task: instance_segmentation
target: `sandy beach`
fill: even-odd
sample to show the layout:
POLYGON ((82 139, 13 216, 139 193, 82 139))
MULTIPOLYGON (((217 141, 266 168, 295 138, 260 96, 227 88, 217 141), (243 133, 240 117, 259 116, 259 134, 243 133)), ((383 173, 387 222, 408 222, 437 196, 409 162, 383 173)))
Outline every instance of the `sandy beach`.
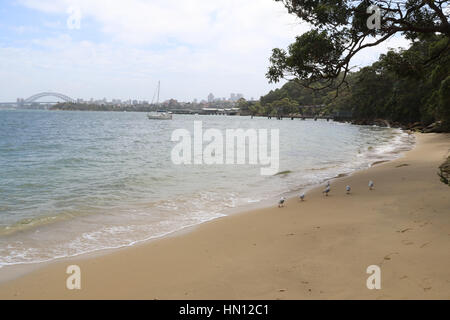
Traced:
POLYGON ((330 196, 322 196, 322 187, 309 191, 304 202, 294 199, 288 200, 285 208, 271 207, 225 217, 200 225, 191 231, 102 255, 60 261, 43 266, 17 279, 0 284, 0 299, 450 299, 450 188, 441 182, 437 174, 438 168, 448 154, 450 147, 450 134, 422 134, 417 136, 417 146, 403 157, 333 181, 330 196), (74 264, 80 266, 82 274, 82 289, 70 291, 66 287, 66 267, 74 264), (368 290, 366 268, 374 264, 381 268, 381 290, 368 290), (370 191, 368 187, 369 180, 375 181, 375 189, 370 191), (350 196, 345 193, 346 185, 353 187, 350 196))

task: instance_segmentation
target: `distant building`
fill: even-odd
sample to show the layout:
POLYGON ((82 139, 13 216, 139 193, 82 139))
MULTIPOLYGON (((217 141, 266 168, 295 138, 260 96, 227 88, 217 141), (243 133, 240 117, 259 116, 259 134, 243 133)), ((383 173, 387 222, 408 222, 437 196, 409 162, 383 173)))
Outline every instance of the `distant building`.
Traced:
POLYGON ((239 93, 235 94, 237 93, 231 93, 230 97, 230 101, 235 102, 237 102, 239 99, 244 98, 244 95, 239 93))

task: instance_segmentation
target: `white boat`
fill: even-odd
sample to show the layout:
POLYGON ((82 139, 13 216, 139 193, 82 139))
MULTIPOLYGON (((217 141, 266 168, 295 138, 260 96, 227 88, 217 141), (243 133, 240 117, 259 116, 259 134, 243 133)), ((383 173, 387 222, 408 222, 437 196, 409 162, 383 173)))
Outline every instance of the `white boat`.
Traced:
MULTIPOLYGON (((152 112, 148 113, 147 117, 151 120, 172 120, 172 114, 171 112, 159 111, 157 112, 152 112)), ((152 105, 156 105, 154 103, 155 95, 157 95, 157 99, 156 106, 159 106, 160 88, 160 80, 158 83, 157 91, 156 91, 152 101, 152 105)))
POLYGON ((171 113, 163 112, 151 112, 147 115, 149 120, 172 120, 172 115, 171 113))

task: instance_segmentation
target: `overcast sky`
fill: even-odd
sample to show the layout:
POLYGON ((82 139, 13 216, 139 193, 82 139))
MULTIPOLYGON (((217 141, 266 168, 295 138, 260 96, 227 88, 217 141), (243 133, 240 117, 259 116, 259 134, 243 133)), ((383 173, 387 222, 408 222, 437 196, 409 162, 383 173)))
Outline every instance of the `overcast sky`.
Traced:
MULTIPOLYGON (((17 97, 25 98, 41 91, 56 91, 74 98, 107 98, 151 100, 159 79, 161 82, 161 99, 175 98, 181 101, 191 101, 195 98, 204 100, 211 91, 216 97, 229 97, 230 93, 243 93, 246 98, 258 98, 279 85, 270 85, 265 77, 272 48, 277 47, 286 48, 297 36, 310 28, 288 14, 281 4, 272 0, 52 0, 1 0, 0 7, 0 101, 15 101, 17 97)), ((378 47, 365 51, 356 57, 354 64, 361 66, 372 63, 389 47, 407 46, 407 42, 399 37, 378 47)))

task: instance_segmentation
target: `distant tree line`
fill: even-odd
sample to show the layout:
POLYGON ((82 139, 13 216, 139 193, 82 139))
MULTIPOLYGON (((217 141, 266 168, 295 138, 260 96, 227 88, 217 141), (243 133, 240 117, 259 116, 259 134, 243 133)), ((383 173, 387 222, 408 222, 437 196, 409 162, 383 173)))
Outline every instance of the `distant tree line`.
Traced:
POLYGON ((66 102, 62 103, 59 103, 51 107, 50 110, 71 111, 114 111, 121 112, 125 111, 132 112, 146 112, 155 111, 157 107, 147 104, 137 105, 121 106, 105 104, 78 103, 73 103, 66 102))
POLYGON ((379 60, 372 65, 350 75, 349 84, 340 97, 330 103, 334 110, 349 109, 353 111, 353 116, 357 119, 368 119, 381 118, 404 124, 417 123, 426 126, 438 121, 442 130, 450 131, 450 62, 449 37, 444 36, 428 35, 413 43, 409 50, 391 51, 381 56, 379 60), (439 59, 432 58, 439 53, 439 59))
POLYGON ((315 83, 309 89, 294 79, 287 83, 281 88, 270 92, 261 98, 259 102, 247 107, 252 113, 263 115, 270 113, 290 113, 296 109, 301 112, 300 106, 315 105, 325 105, 321 112, 328 114, 334 114, 343 113, 350 114, 355 122, 370 123, 377 119, 384 119, 405 126, 427 127, 435 123, 434 127, 435 131, 450 131, 450 72, 449 37, 431 34, 419 38, 414 41, 409 49, 397 51, 391 50, 386 54, 381 55, 378 61, 355 72, 349 72, 346 76, 345 86, 341 86, 338 93, 336 87, 323 87, 321 83, 315 83), (315 90, 314 86, 321 87, 321 90, 315 90))

